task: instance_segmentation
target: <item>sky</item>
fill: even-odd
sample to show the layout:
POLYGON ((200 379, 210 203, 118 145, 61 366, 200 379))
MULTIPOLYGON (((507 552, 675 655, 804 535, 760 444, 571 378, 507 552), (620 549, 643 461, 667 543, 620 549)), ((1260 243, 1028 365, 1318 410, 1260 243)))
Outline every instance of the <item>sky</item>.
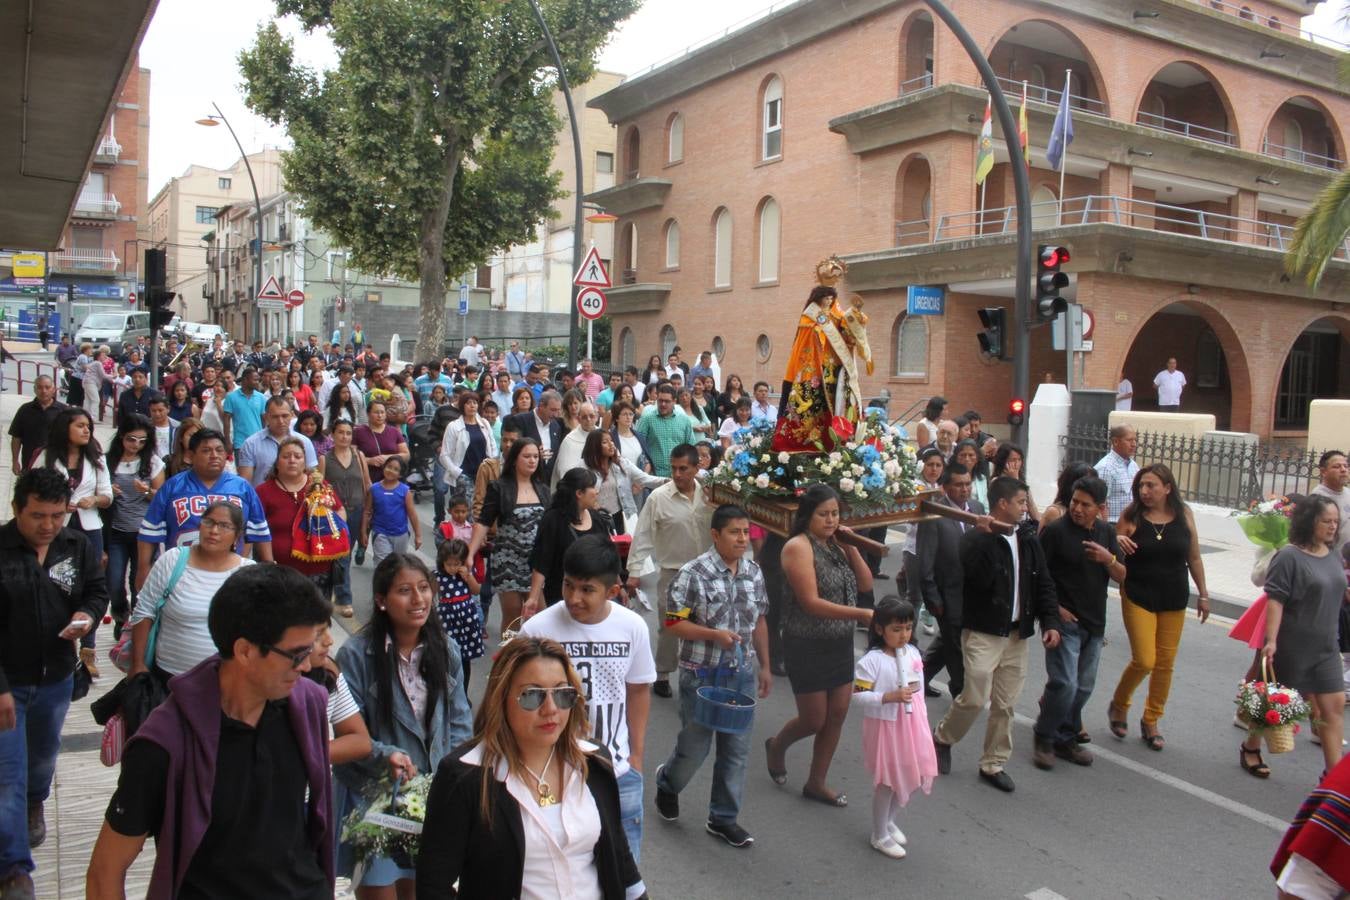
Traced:
MULTIPOLYGON (((217 103, 235 130, 246 153, 287 144, 285 132, 249 112, 243 103, 237 59, 239 52, 252 44, 258 26, 276 14, 272 0, 231 0, 228 15, 204 15, 201 0, 161 0, 141 48, 140 65, 152 69, 151 96, 150 196, 154 196, 168 179, 181 174, 192 163, 225 168, 240 155, 225 129, 199 127, 194 121, 211 111, 211 102, 217 103)), ((642 8, 621 27, 599 57, 600 68, 631 75, 769 10, 767 0, 646 0, 642 8)), ((296 37, 299 60, 318 69, 333 65, 333 51, 321 37, 306 35, 292 22, 282 20, 283 31, 296 37)), ((1347 31, 1338 20, 1339 1, 1321 3, 1304 22, 1305 30, 1347 39, 1347 31)))

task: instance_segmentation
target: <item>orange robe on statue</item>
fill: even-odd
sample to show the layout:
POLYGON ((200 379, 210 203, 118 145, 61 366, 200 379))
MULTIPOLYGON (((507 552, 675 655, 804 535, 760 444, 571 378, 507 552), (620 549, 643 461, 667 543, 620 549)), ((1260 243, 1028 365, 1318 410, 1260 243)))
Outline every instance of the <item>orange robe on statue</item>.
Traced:
POLYGON ((845 315, 833 297, 820 302, 809 303, 802 312, 786 371, 772 445, 773 452, 815 451, 832 449, 837 439, 830 426, 835 416, 842 416, 856 423, 858 411, 851 404, 848 390, 843 392, 842 408, 837 408, 840 399, 839 380, 847 377, 839 347, 852 354, 844 336, 849 333, 845 315))

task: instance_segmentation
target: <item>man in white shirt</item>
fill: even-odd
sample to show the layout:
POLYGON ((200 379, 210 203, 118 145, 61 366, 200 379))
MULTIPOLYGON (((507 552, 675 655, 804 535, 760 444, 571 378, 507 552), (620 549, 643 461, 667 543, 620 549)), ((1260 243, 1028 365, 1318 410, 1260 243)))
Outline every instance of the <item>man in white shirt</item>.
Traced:
POLYGON ((1167 367, 1158 373, 1153 382, 1157 390, 1158 406, 1159 411, 1168 412, 1178 412, 1180 407, 1182 390, 1187 384, 1186 378, 1177 368, 1177 360, 1170 357, 1167 361, 1167 367))
POLYGON ((770 404, 769 399, 770 388, 767 382, 759 381, 754 384, 754 398, 751 416, 752 420, 757 419, 762 419, 770 423, 776 422, 778 412, 777 407, 770 404))
POLYGON ((1133 389, 1132 382, 1127 378, 1122 378, 1118 386, 1115 408, 1118 411, 1130 411, 1132 407, 1133 389))
POLYGON ((1350 464, 1345 453, 1339 450, 1330 450, 1323 453, 1319 461, 1320 484, 1313 488, 1310 493, 1327 497, 1337 505, 1341 520, 1341 524, 1333 550, 1339 555, 1346 543, 1350 541, 1350 487, 1346 487, 1350 480, 1350 464))
POLYGON ((592 535, 576 540, 563 556, 563 599, 527 620, 520 631, 524 637, 554 639, 568 651, 584 688, 593 741, 609 750, 619 787, 620 813, 634 861, 639 863, 642 826, 642 768, 652 683, 656 677, 647 624, 640 615, 614 602, 619 592, 620 559, 611 541, 592 535))
POLYGON ((469 337, 468 343, 459 350, 458 359, 465 361, 468 365, 479 368, 482 349, 479 345, 477 336, 469 337))
POLYGON ((495 377, 495 389, 491 393, 490 398, 498 405, 499 415, 504 416, 512 413, 512 387, 511 376, 504 370, 498 372, 495 377))

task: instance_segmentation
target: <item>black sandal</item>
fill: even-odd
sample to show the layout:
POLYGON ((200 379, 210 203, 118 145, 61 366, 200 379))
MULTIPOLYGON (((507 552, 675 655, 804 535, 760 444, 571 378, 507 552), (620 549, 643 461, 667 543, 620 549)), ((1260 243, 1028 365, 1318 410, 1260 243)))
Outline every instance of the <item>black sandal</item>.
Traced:
POLYGON ((781 786, 786 783, 788 773, 786 769, 775 770, 767 761, 772 755, 771 747, 773 742, 773 737, 765 739, 766 763, 771 780, 776 784, 781 786))
POLYGON ((1108 724, 1110 732, 1118 739, 1123 739, 1127 736, 1128 730, 1127 722, 1124 719, 1112 718, 1118 714, 1118 707, 1111 703, 1108 707, 1108 724))
POLYGON ((1080 745, 1084 744, 1088 744, 1092 742, 1092 739, 1090 733, 1084 729, 1079 731, 1074 738, 1075 742, 1080 745))
POLYGON ((1152 751, 1160 751, 1164 749, 1165 744, 1165 740, 1161 734, 1156 731, 1150 735, 1147 730, 1148 726, 1141 720, 1140 725, 1141 739, 1152 751))
POLYGON ((1264 762, 1259 749, 1250 750, 1240 744, 1240 764, 1243 770, 1255 777, 1263 779, 1270 777, 1271 771, 1264 762), (1248 756, 1255 756, 1257 763, 1249 765, 1247 761, 1248 756))

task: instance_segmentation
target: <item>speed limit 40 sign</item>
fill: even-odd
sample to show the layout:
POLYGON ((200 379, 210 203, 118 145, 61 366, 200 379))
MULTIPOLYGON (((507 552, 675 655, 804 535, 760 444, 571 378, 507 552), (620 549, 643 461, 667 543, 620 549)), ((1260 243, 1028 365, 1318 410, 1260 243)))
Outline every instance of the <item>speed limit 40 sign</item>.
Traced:
POLYGON ((585 318, 594 320, 604 315, 607 305, 606 297, 602 291, 593 287, 586 287, 579 291, 577 298, 578 313, 585 318))

